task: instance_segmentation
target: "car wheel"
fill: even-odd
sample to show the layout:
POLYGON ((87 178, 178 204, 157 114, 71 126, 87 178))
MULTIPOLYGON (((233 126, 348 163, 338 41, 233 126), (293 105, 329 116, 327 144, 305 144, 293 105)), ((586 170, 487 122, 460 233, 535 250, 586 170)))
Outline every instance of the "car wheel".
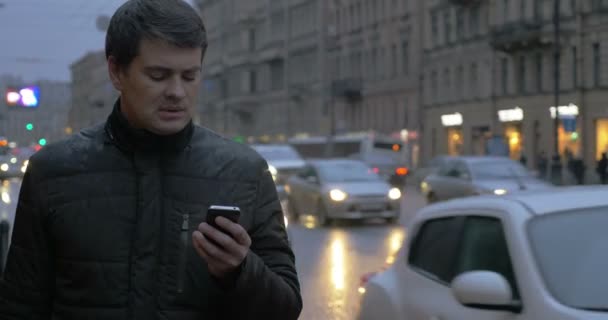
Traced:
POLYGON ((299 211, 297 210, 297 206, 295 202, 293 199, 288 197, 287 202, 288 212, 288 216, 296 222, 299 221, 299 211))
POLYGON ((427 196, 427 202, 428 204, 432 204, 438 202, 438 198, 437 197, 433 192, 429 192, 427 196))
POLYGON ((397 224, 399 221, 399 216, 395 216, 395 217, 386 218, 386 222, 389 224, 397 224))

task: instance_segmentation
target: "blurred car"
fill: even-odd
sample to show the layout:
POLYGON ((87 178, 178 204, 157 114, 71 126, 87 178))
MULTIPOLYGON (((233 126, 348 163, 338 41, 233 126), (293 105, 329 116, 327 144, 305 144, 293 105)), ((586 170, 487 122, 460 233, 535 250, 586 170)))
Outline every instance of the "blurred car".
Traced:
POLYGON ((395 187, 403 187, 406 182, 406 178, 409 172, 409 168, 399 159, 400 154, 389 151, 373 151, 365 153, 357 153, 350 156, 349 158, 359 160, 365 163, 390 184, 395 187))
POLYGON ((408 229, 410 233, 395 262, 387 270, 368 277, 364 287, 360 288, 362 297, 357 319, 397 319, 420 320, 436 319, 533 320, 543 319, 560 320, 608 320, 608 278, 604 275, 608 264, 608 234, 604 231, 608 222, 608 187, 572 187, 568 188, 515 194, 503 197, 485 196, 455 200, 427 207, 417 214, 408 229))
POLYGON ((442 156, 438 156, 431 159, 426 165, 416 168, 411 174, 411 178, 416 186, 420 186, 420 183, 429 175, 437 173, 440 168, 445 165, 448 160, 452 158, 451 156, 444 155, 442 156))
POLYGON ((521 191, 551 188, 551 185, 537 178, 518 162, 502 157, 475 157, 456 157, 448 159, 439 169, 437 173, 430 175, 423 180, 420 187, 422 193, 430 203, 456 198, 485 194, 492 194, 501 195, 521 191))
POLYGON ((384 218, 392 222, 397 221, 400 214, 400 208, 401 192, 399 188, 392 187, 368 166, 361 161, 349 159, 328 159, 326 160, 311 160, 308 164, 300 173, 289 178, 286 187, 289 205, 295 217, 304 214, 315 215, 319 225, 326 225, 335 219, 351 219, 384 218))
POLYGON ((0 179, 9 179, 13 178, 22 177, 26 171, 27 165, 29 161, 20 159, 16 156, 9 155, 0 156, 0 179))
POLYGON ((269 169, 277 185, 284 185, 289 177, 304 167, 306 163, 298 153, 292 146, 285 144, 257 144, 250 146, 255 150, 266 160, 269 165, 269 169))

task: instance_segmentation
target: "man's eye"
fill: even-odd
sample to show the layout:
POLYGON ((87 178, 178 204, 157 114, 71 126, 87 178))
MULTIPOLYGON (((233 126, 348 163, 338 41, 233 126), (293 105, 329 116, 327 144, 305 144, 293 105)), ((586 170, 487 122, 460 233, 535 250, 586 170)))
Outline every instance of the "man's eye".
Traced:
POLYGON ((163 74, 149 74, 149 76, 152 80, 157 81, 161 81, 165 79, 165 75, 163 74))
POLYGON ((184 80, 188 81, 192 81, 196 80, 197 76, 194 74, 187 74, 182 76, 184 80))

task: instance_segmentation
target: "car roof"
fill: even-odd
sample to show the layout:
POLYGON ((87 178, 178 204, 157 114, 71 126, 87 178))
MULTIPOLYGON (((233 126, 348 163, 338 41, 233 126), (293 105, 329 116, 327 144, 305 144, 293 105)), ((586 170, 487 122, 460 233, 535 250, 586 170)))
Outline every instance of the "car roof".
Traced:
POLYGON ((527 208, 530 213, 534 215, 543 215, 568 211, 600 207, 608 207, 608 187, 600 186, 576 186, 574 187, 558 187, 539 190, 514 193, 509 195, 501 196, 481 196, 457 199, 444 202, 433 206, 435 208, 430 211, 441 211, 453 209, 457 210, 462 209, 499 207, 502 205, 510 203, 517 203, 527 208))

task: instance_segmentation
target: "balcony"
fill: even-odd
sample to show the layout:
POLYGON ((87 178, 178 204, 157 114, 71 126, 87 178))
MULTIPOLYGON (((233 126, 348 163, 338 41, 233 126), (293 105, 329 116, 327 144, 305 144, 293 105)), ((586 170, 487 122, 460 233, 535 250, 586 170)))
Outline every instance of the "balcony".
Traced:
POLYGON ((490 43, 493 48, 499 51, 510 53, 537 48, 546 47, 552 44, 552 35, 543 33, 543 27, 542 23, 535 21, 521 21, 506 24, 494 27, 491 31, 490 38, 490 43))
POLYGON ((362 98, 363 85, 361 79, 349 78, 348 79, 336 80, 332 81, 332 95, 335 97, 341 97, 347 100, 347 102, 352 103, 360 101, 362 98))

